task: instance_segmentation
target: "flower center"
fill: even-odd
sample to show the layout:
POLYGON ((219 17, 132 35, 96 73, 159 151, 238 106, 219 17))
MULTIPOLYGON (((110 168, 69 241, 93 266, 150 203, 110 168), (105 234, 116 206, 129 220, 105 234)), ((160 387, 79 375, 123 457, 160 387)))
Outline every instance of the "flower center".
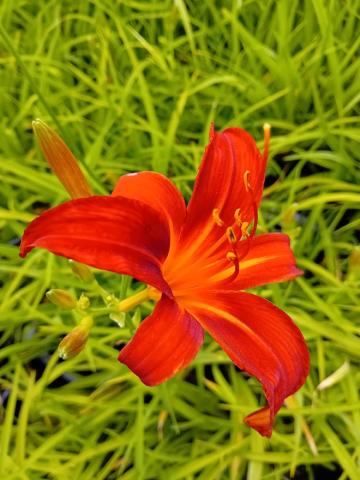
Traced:
POLYGON ((219 208, 214 208, 207 224, 209 233, 219 228, 217 235, 210 235, 212 241, 204 235, 201 240, 197 239, 192 245, 187 244, 181 245, 179 250, 175 250, 163 267, 164 276, 173 290, 175 296, 182 297, 195 294, 195 291, 217 281, 221 281, 222 285, 230 283, 238 276, 240 269, 240 262, 248 254, 257 225, 257 206, 250 179, 250 171, 246 170, 243 176, 244 188, 249 200, 245 203, 243 213, 239 207, 234 210, 232 223, 229 225, 229 215, 219 208))

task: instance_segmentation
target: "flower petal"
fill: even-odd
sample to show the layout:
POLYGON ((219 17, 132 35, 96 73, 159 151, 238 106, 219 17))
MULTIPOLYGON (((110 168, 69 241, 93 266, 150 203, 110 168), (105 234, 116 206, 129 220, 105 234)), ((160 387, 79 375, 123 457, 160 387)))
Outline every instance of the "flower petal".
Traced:
POLYGON ((254 139, 245 131, 239 128, 230 128, 221 133, 212 133, 210 143, 206 149, 196 180, 193 193, 188 208, 187 218, 182 235, 184 239, 193 238, 194 233, 211 243, 217 238, 224 234, 224 230, 215 223, 213 217, 213 210, 218 208, 220 217, 226 227, 234 224, 234 212, 240 208, 241 220, 249 223, 255 219, 255 207, 257 208, 261 199, 265 175, 266 161, 257 148, 254 139))
POLYGON ((166 177, 155 172, 145 171, 121 176, 113 192, 112 196, 121 196, 138 200, 149 205, 153 208, 162 212, 166 215, 174 235, 177 236, 184 222, 186 214, 186 208, 184 200, 181 194, 174 184, 166 177))
POLYGON ((261 382, 269 405, 246 417, 245 422, 264 436, 271 436, 273 419, 283 402, 285 398, 297 391, 303 384, 309 371, 309 354, 301 332, 286 313, 282 311, 266 300, 251 294, 239 292, 210 291, 198 301, 189 303, 186 308, 214 338, 237 366, 255 377, 261 382))
MULTIPOLYGON (((239 273, 230 286, 232 290, 243 290, 274 282, 286 281, 304 273, 296 267, 294 255, 290 247, 290 240, 287 235, 279 233, 270 233, 257 236, 252 239, 249 251, 241 260, 239 266, 239 273)), ((229 278, 235 267, 229 266, 210 280, 215 282, 219 282, 219 289, 222 280, 229 278)), ((226 251, 222 254, 225 258, 226 251)))
POLYGON ((94 196, 87 198, 70 201, 49 210, 37 218, 26 228, 21 244, 20 255, 24 256, 35 247, 45 248, 51 252, 100 269, 130 275, 159 289, 167 294, 172 295, 170 288, 163 278, 160 268, 169 251, 169 228, 166 218, 154 209, 143 203, 129 198, 105 196, 94 196))
POLYGON ((153 386, 165 381, 187 366, 193 359, 197 353, 203 341, 203 330, 197 321, 188 313, 179 307, 177 303, 164 295, 156 306, 154 312, 141 323, 133 338, 121 351, 118 357, 119 361, 127 365, 141 380, 146 385, 153 386))

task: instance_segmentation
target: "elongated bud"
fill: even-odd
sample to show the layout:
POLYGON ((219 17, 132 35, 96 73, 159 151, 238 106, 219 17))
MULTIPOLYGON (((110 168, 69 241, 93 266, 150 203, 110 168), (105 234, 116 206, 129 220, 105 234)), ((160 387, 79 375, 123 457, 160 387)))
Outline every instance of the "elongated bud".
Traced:
POLYGON ((70 261, 71 268, 74 274, 80 279, 86 283, 90 283, 94 278, 94 276, 90 268, 87 266, 83 264, 70 260, 69 263, 70 261))
POLYGON ((92 326, 93 321, 91 316, 87 316, 82 319, 80 324, 76 327, 68 334, 63 338, 58 347, 59 357, 64 360, 77 356, 84 348, 88 339, 90 330, 92 326))
POLYGON ((34 132, 40 147, 48 163, 64 187, 73 199, 92 196, 92 192, 79 166, 75 157, 57 133, 41 120, 37 119, 32 123, 34 132))
POLYGON ((52 303, 65 310, 70 310, 76 308, 77 304, 77 302, 75 298, 68 292, 64 290, 60 289, 52 289, 45 293, 47 294, 46 295, 47 299, 52 303))

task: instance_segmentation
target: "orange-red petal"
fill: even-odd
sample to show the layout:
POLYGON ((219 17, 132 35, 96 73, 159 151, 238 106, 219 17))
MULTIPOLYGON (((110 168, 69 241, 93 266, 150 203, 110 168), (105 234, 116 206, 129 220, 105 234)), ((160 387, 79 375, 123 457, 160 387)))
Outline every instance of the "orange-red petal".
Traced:
POLYGON ((169 251, 170 240, 169 227, 165 217, 149 206, 140 202, 129 198, 105 196, 93 196, 88 198, 73 200, 60 205, 45 212, 37 218, 26 228, 21 242, 20 255, 24 256, 35 247, 44 248, 57 255, 63 256, 100 269, 130 275, 161 290, 169 295, 172 295, 170 288, 164 279, 161 272, 161 266, 169 251))
POLYGON ((294 393, 303 385, 309 370, 309 354, 303 337, 300 331, 287 314, 276 307, 268 301, 251 294, 240 292, 209 291, 197 301, 189 302, 186 308, 213 337, 225 351, 237 366, 255 377, 261 382, 267 401, 268 405, 246 417, 245 422, 264 436, 271 436, 273 419, 286 397, 294 393))
MULTIPOLYGON (((239 272, 229 288, 233 290, 242 290, 252 288, 269 283, 287 281, 304 273, 296 267, 295 258, 290 246, 290 240, 287 235, 279 233, 269 233, 256 236, 251 240, 250 248, 247 254, 241 260, 239 266, 239 272)), ((213 280, 219 284, 217 288, 221 288, 222 279, 228 278, 233 270, 233 266, 226 266, 223 270, 216 275, 213 280)), ((222 255, 225 257, 225 250, 222 255)))
POLYGON ((151 386, 159 384, 172 377, 178 372, 186 367, 193 359, 197 353, 203 341, 203 330, 197 321, 187 312, 179 307, 177 303, 164 295, 158 303, 153 313, 142 322, 131 341, 122 349, 118 357, 119 361, 127 365, 141 380, 145 384, 151 386))
POLYGON ((183 230, 182 237, 185 242, 189 241, 193 242, 194 237, 200 238, 208 244, 212 243, 215 239, 224 234, 224 230, 213 221, 213 210, 217 209, 225 226, 231 226, 234 222, 234 213, 239 208, 242 221, 252 222, 256 216, 255 211, 260 203, 265 175, 266 161, 257 148, 254 139, 245 131, 239 128, 230 128, 221 133, 212 132, 210 143, 206 149, 196 180, 193 193, 189 203, 186 222, 183 230))
POLYGON ((184 200, 181 194, 174 184, 166 177, 156 172, 144 171, 145 172, 133 173, 120 177, 112 195, 116 196, 120 195, 129 198, 133 198, 149 205, 153 208, 163 213, 169 221, 174 236, 178 235, 181 228, 184 222, 186 214, 186 208, 184 200))

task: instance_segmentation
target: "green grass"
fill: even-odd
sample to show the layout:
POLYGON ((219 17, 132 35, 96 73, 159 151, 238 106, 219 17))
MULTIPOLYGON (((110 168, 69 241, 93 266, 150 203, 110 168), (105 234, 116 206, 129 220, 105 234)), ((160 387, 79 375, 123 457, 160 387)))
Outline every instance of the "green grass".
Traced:
MULTIPOLYGON (((355 239, 360 227, 359 149, 360 47, 359 0, 188 1, 86 0, 78 1, 2 0, 0 7, 0 183, 0 383, 3 405, 0 409, 0 473, 6 480, 47 479, 75 480, 215 479, 284 480, 296 471, 296 479, 359 479, 360 458, 360 350, 359 297, 360 261, 355 239), (294 282, 263 287, 257 292, 288 312, 302 329, 311 351, 312 370, 306 384, 296 396, 297 406, 281 408, 271 441, 247 429, 241 418, 262 400, 259 385, 236 370, 221 350, 209 338, 190 369, 158 388, 146 388, 117 360, 114 345, 127 341, 140 317, 152 311, 150 303, 127 315, 126 327, 120 329, 101 308, 95 286, 76 279, 67 261, 40 250, 20 260, 16 243, 28 222, 44 208, 68 199, 64 191, 47 167, 31 133, 31 121, 38 116, 56 128, 86 168, 88 178, 97 193, 110 192, 119 175, 151 168, 168 174, 188 199, 212 119, 219 130, 229 125, 246 127, 262 145, 262 124, 269 121, 273 128, 266 194, 262 206, 259 231, 281 230, 289 234, 304 276, 294 282), (51 288, 63 288, 78 296, 86 291, 98 313, 86 350, 73 360, 58 362, 56 348, 61 338, 76 324, 79 318, 44 301, 44 293, 51 288), (305 419, 319 451, 314 455, 301 429, 305 419), (318 390, 317 385, 347 362, 328 388, 318 390)), ((136 283, 105 272, 96 272, 97 281, 121 299, 139 288, 136 283)))

